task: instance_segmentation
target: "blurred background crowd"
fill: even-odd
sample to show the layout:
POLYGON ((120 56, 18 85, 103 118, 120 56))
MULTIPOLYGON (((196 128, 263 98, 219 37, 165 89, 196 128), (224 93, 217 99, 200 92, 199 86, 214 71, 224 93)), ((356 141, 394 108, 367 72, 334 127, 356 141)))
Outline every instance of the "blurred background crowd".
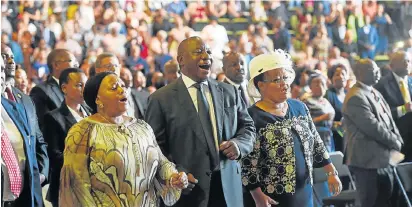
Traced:
MULTIPOLYGON (((185 38, 191 36, 201 36, 211 47, 214 59, 212 77, 223 80, 222 61, 224 54, 230 51, 236 51, 244 55, 246 66, 254 56, 276 49, 283 49, 289 51, 295 61, 297 73, 295 92, 301 91, 297 96, 302 95, 302 91, 309 90, 305 81, 300 81, 302 75, 316 71, 320 72, 327 76, 327 70, 337 64, 343 64, 350 72, 353 61, 360 57, 368 57, 377 61, 380 66, 385 65, 391 52, 402 49, 412 52, 412 4, 408 1, 387 1, 383 2, 354 0, 346 1, 304 1, 300 0, 282 1, 275 0, 265 1, 234 0, 196 1, 163 0, 137 1, 126 0, 114 1, 2 1, 2 31, 1 42, 7 44, 12 50, 18 69, 18 85, 22 80, 21 87, 27 94, 33 86, 44 81, 50 72, 47 63, 47 56, 52 49, 65 48, 74 54, 83 70, 88 74, 93 70, 93 65, 97 55, 106 52, 114 53, 119 59, 121 66, 131 71, 133 75, 133 85, 137 88, 148 88, 151 93, 167 83, 164 66, 167 61, 175 59, 178 45, 185 38)), ((173 71, 172 79, 177 72, 173 71)))

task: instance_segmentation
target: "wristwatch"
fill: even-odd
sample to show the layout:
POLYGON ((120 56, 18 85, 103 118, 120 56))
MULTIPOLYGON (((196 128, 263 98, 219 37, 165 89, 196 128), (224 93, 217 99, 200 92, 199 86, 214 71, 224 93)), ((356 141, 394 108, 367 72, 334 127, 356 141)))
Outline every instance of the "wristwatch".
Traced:
POLYGON ((335 175, 338 176, 338 173, 336 169, 333 169, 335 170, 331 172, 327 172, 326 175, 329 176, 335 175))

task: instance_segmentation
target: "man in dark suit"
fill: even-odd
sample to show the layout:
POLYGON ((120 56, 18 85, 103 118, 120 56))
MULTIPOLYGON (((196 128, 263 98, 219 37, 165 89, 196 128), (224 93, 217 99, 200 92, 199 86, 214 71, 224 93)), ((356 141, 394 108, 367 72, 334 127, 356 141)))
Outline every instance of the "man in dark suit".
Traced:
POLYGON ((346 96, 344 103, 343 110, 345 134, 345 162, 351 169, 355 177, 358 197, 357 201, 362 207, 383 206, 389 206, 393 187, 393 174, 390 162, 393 153, 399 152, 403 142, 391 113, 390 108, 385 100, 379 92, 372 87, 380 80, 380 70, 374 61, 367 59, 361 59, 355 66, 355 74, 358 82, 350 89, 346 96))
MULTIPOLYGON (((411 56, 403 51, 398 51, 391 56, 390 63, 390 67, 392 71, 385 76, 375 87, 382 95, 389 105, 391 109, 392 115, 398 127, 401 134, 405 134, 408 129, 412 127, 411 122, 403 123, 408 119, 401 119, 404 115, 412 113, 412 104, 411 100, 412 94, 412 77, 407 77, 411 70, 412 65, 411 56)), ((412 137, 403 137, 405 144, 402 149, 402 152, 405 153, 405 161, 412 161, 412 137)))
POLYGON ((378 35, 377 30, 375 27, 370 24, 371 20, 370 16, 365 16, 365 26, 359 29, 358 32, 358 36, 357 38, 360 55, 361 58, 367 58, 374 59, 375 57, 376 47, 378 43, 379 39, 378 35))
POLYGON ((133 77, 131 72, 130 70, 126 68, 122 68, 120 72, 120 77, 123 81, 125 83, 125 87, 128 92, 128 102, 130 107, 128 107, 127 114, 128 116, 137 118, 138 119, 143 119, 144 117, 145 112, 147 108, 148 96, 150 95, 146 95, 146 94, 136 90, 136 89, 132 88, 133 81, 133 77))
POLYGON ((152 127, 156 136, 159 145, 163 152, 172 162, 176 163, 178 170, 186 172, 190 182, 189 189, 181 197, 176 206, 186 207, 190 206, 207 207, 234 206, 239 207, 243 206, 240 164, 237 160, 251 152, 253 146, 255 131, 253 122, 242 103, 237 89, 233 86, 208 79, 212 63, 211 52, 205 45, 204 41, 198 37, 192 37, 182 41, 179 46, 177 59, 182 73, 182 77, 155 92, 149 99, 149 103, 145 118, 152 127))
POLYGON ((43 122, 44 115, 50 111, 59 108, 64 98, 59 86, 58 80, 61 72, 65 69, 70 68, 74 68, 79 66, 78 62, 74 56, 68 50, 64 49, 55 49, 48 55, 47 59, 47 63, 51 73, 47 78, 45 82, 40 84, 36 86, 32 89, 30 94, 36 107, 38 117, 39 125, 43 129, 44 120, 43 122))
POLYGON ((76 123, 85 117, 90 116, 90 108, 84 103, 83 94, 83 89, 86 82, 87 78, 83 71, 78 68, 69 68, 62 72, 59 79, 59 84, 65 98, 64 101, 59 108, 50 112, 45 115, 44 120, 48 125, 44 125, 43 132, 45 138, 48 144, 48 152, 50 156, 51 164, 50 184, 47 195, 47 199, 51 202, 54 207, 58 206, 58 201, 60 178, 60 173, 63 163, 63 155, 65 139, 70 128, 76 123))
POLYGON ((7 99, 14 102, 21 104, 24 108, 29 121, 30 134, 36 137, 36 155, 38 163, 40 174, 40 183, 45 186, 48 177, 49 171, 49 160, 47 152, 47 145, 44 139, 38 124, 36 111, 33 102, 31 98, 18 89, 14 87, 14 78, 16 69, 15 67, 14 56, 10 48, 2 44, 2 50, 1 52, 3 60, 6 64, 5 65, 5 74, 6 78, 5 85, 5 93, 2 93, 2 96, 7 99))
MULTIPOLYGON (((13 101, 5 99, 2 95, 1 100, 2 109, 1 118, 1 142, 2 147, 1 158, 1 184, 1 205, 6 207, 15 206, 43 207, 42 193, 38 163, 36 157, 36 152, 37 148, 32 146, 36 144, 36 136, 30 129, 28 117, 22 105, 13 101)), ((5 67, 1 58, 1 79, 2 83, 1 92, 3 94, 6 88, 5 67)))
POLYGON ((247 72, 246 73, 244 62, 244 58, 241 54, 234 52, 230 52, 225 55, 223 59, 223 73, 224 71, 226 77, 224 81, 224 83, 226 83, 232 85, 237 89, 239 90, 239 93, 242 100, 242 102, 246 108, 250 107, 252 103, 248 95, 246 90, 247 86, 246 76, 247 72))

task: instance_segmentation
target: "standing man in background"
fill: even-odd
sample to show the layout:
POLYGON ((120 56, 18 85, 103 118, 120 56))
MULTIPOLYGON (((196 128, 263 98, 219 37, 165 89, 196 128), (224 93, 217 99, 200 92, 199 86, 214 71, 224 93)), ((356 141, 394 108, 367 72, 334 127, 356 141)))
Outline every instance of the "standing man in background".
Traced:
POLYGON ((396 126, 391 114, 390 107, 380 93, 372 87, 380 80, 380 70, 374 61, 367 59, 361 59, 355 66, 355 74, 357 82, 348 92, 345 99, 343 109, 345 136, 345 162, 349 166, 355 177, 358 197, 356 200, 358 205, 363 207, 384 206, 390 206, 390 198, 392 194, 393 186, 393 170, 389 163, 393 153, 399 152, 403 143, 402 139, 396 126))
POLYGON ((50 111, 60 107, 61 103, 63 102, 64 96, 59 86, 59 81, 60 73, 64 70, 68 68, 75 68, 80 66, 74 55, 65 49, 55 49, 48 55, 47 60, 47 64, 50 70, 51 74, 48 76, 46 81, 36 86, 31 90, 30 95, 36 107, 38 117, 38 121, 41 128, 43 127, 44 121, 43 122, 44 115, 50 111))

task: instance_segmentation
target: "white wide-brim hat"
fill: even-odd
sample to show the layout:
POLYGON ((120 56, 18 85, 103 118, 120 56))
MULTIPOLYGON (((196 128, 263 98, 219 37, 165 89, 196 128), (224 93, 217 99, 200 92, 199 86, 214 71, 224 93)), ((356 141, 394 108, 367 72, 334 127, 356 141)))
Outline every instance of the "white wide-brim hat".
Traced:
POLYGON ((262 54, 255 57, 251 60, 249 64, 250 74, 250 78, 248 86, 248 92, 250 97, 261 98, 261 95, 257 89, 254 84, 254 78, 268 71, 272 70, 281 69, 285 70, 290 78, 287 83, 289 85, 294 81, 295 77, 295 72, 293 68, 293 62, 290 55, 286 52, 280 49, 279 49, 267 54, 262 54))

